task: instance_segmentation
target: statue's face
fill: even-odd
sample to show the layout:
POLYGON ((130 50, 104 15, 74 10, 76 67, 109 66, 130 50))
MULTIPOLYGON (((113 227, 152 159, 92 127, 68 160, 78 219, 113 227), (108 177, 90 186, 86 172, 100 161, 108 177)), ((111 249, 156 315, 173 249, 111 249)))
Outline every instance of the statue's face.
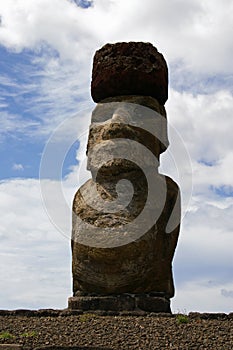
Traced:
POLYGON ((128 172, 136 169, 141 165, 152 167, 158 167, 159 154, 165 150, 167 145, 166 130, 166 118, 154 110, 137 103, 139 98, 141 100, 152 99, 147 97, 132 97, 125 97, 123 101, 116 101, 99 103, 93 112, 89 135, 87 151, 88 161, 88 169, 95 173, 103 166, 101 171, 113 172, 112 174, 119 172, 128 172))

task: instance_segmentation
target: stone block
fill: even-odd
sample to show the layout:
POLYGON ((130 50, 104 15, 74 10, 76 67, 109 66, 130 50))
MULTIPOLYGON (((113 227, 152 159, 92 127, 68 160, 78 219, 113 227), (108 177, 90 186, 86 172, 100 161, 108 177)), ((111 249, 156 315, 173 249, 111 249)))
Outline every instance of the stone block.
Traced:
POLYGON ((150 96, 155 97, 163 106, 168 98, 168 71, 166 62, 162 54, 158 52, 156 48, 151 43, 137 42, 122 43, 110 44, 105 45, 95 53, 93 64, 91 91, 92 97, 95 102, 99 102, 105 98, 123 95, 137 95, 150 96))
POLYGON ((171 313, 170 304, 170 300, 162 296, 151 296, 148 294, 141 294, 135 295, 121 294, 123 295, 95 296, 80 296, 70 297, 68 300, 68 308, 71 310, 79 310, 92 312, 93 311, 103 311, 116 313, 121 312, 128 314, 133 314, 133 312, 143 312, 143 314, 152 312, 155 313, 171 313))
POLYGON ((68 303, 68 308, 72 309, 76 309, 85 311, 100 310, 114 311, 133 310, 135 309, 135 299, 130 296, 126 296, 121 295, 123 296, 87 296, 73 297, 69 298, 68 303))
POLYGON ((143 310, 149 312, 160 312, 169 313, 171 312, 170 305, 170 300, 165 298, 166 297, 156 297, 146 296, 142 297, 140 296, 135 298, 136 306, 138 309, 143 310))

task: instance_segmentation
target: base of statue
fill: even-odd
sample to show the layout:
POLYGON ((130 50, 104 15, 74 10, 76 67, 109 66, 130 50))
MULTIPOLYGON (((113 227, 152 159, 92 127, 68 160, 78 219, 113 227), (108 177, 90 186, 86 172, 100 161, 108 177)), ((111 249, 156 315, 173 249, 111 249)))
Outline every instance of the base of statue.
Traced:
POLYGON ((85 295, 70 297, 68 300, 68 309, 72 310, 89 311, 109 311, 114 312, 131 311, 135 312, 140 311, 160 313, 171 313, 170 304, 170 299, 166 298, 163 293, 136 294, 128 294, 124 294, 116 295, 85 295))

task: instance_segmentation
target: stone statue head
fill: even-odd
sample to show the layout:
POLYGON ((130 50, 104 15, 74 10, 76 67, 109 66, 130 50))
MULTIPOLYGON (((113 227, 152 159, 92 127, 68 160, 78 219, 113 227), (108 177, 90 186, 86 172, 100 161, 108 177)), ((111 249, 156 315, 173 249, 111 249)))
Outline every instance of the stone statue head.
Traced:
POLYGON ((103 175, 117 176, 119 172, 126 173, 138 170, 138 162, 144 166, 157 169, 159 164, 159 156, 168 146, 166 113, 164 107, 159 104, 157 100, 151 97, 139 96, 119 96, 112 98, 108 98, 98 103, 92 114, 91 126, 90 126, 87 150, 88 163, 87 167, 95 177, 98 171, 103 175))

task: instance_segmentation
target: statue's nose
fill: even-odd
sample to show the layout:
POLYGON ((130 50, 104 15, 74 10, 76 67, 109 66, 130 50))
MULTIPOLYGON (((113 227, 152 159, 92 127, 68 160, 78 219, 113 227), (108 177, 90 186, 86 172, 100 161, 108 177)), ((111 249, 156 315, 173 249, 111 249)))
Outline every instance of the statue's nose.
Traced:
POLYGON ((128 112, 125 110, 121 108, 119 109, 118 109, 114 112, 112 117, 112 121, 122 123, 128 124, 130 122, 131 118, 128 112))

